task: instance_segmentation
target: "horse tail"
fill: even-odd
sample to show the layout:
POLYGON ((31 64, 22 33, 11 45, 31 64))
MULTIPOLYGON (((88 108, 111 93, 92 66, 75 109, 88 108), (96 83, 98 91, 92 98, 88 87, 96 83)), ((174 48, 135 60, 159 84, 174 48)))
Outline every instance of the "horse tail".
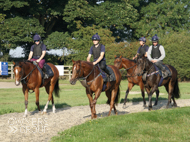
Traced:
POLYGON ((174 87, 173 94, 175 98, 180 98, 180 93, 178 81, 178 79, 177 77, 174 87))
POLYGON ((119 85, 117 92, 117 94, 115 100, 114 99, 115 104, 118 104, 120 97, 120 87, 119 85))
POLYGON ((54 88, 54 92, 56 97, 59 97, 59 90, 60 92, 59 83, 59 78, 56 83, 54 88))

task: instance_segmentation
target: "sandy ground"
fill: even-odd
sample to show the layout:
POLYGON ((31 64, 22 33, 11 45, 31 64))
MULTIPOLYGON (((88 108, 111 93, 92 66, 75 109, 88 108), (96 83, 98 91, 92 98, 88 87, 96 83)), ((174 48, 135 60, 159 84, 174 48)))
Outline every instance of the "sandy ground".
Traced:
MULTIPOLYGON (((48 110, 47 114, 43 115, 37 111, 29 112, 28 116, 25 119, 23 116, 24 112, 22 113, 14 113, 2 115, 0 115, 0 141, 5 142, 13 141, 14 142, 29 142, 27 141, 34 142, 38 141, 43 142, 50 141, 50 139, 54 136, 58 135, 58 132, 63 131, 72 127, 73 126, 78 125, 90 120, 91 118, 91 114, 89 106, 78 106, 74 107, 70 107, 59 109, 56 110, 56 113, 52 113, 51 109, 48 110)), ((147 108, 144 108, 142 102, 137 102, 133 103, 127 103, 127 105, 125 109, 123 108, 123 104, 118 104, 117 108, 118 112, 119 115, 132 113, 139 112, 148 112, 147 108)), ((109 109, 109 105, 104 104, 102 105, 96 105, 96 110, 98 118, 104 117, 108 117, 107 116, 109 109)), ((177 100, 177 103, 179 107, 190 106, 190 99, 187 99, 183 100, 177 100)), ((167 101, 163 100, 158 102, 158 105, 153 107, 153 110, 160 109, 165 109, 167 101)), ((116 115, 113 112, 112 110, 112 115, 116 115)))
MULTIPOLYGON (((26 118, 23 117, 24 113, 12 113, 8 114, 0 115, 0 141, 5 142, 34 142, 38 141, 43 142, 50 141, 52 137, 58 135, 58 132, 60 132, 70 128, 73 126, 81 124, 91 119, 91 113, 90 109, 88 104, 88 106, 80 106, 57 109, 56 113, 52 113, 51 109, 48 110, 47 114, 43 115, 37 111, 29 112, 26 118)), ((116 108, 119 115, 140 112, 148 112, 148 109, 143 107, 143 102, 131 102, 127 104, 126 108, 123 108, 123 104, 119 104, 116 108)), ((96 111, 98 118, 107 117, 109 109, 109 105, 105 104, 100 105, 96 105, 96 111)), ((17 86, 12 82, 0 82, 0 88, 20 88, 23 86, 17 86)), ((153 106, 153 110, 160 109, 166 109, 167 100, 160 100, 157 106, 153 106)), ((184 100, 176 100, 178 107, 190 106, 190 99, 186 99, 184 100)), ((141 93, 139 92, 130 92, 130 94, 135 93, 141 93)), ((112 110, 112 115, 116 115, 113 112, 112 110)))

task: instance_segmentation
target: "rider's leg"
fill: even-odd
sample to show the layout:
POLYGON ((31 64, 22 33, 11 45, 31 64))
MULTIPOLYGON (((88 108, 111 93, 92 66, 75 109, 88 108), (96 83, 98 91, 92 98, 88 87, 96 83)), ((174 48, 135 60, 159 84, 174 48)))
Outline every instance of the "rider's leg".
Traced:
POLYGON ((100 68, 107 73, 110 77, 110 81, 115 81, 114 73, 111 68, 110 68, 106 65, 106 61, 101 61, 100 63, 99 61, 100 68))
POLYGON ((41 68, 44 73, 44 79, 47 79, 48 77, 48 75, 46 73, 46 68, 44 68, 45 60, 46 59, 42 59, 39 63, 39 67, 41 68))
POLYGON ((167 76, 169 75, 168 70, 167 72, 164 66, 163 67, 162 61, 158 61, 154 64, 163 72, 163 78, 169 77, 167 76))

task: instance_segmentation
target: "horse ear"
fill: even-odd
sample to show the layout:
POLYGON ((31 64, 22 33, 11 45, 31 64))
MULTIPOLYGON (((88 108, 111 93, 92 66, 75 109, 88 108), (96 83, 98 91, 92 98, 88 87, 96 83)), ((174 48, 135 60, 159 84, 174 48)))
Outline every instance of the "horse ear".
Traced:
POLYGON ((116 54, 114 57, 117 58, 116 54))
POLYGON ((15 65, 15 62, 13 60, 13 65, 15 65))
POLYGON ((73 65, 75 62, 72 58, 73 65))
POLYGON ((122 58, 122 55, 120 55, 120 58, 122 58))

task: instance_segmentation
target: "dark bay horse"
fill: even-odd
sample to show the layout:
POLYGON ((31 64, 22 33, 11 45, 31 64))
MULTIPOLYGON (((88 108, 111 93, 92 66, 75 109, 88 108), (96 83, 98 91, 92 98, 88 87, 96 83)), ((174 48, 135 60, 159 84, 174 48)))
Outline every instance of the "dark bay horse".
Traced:
MULTIPOLYGON (((149 100, 149 110, 153 109, 152 108, 152 95, 157 89, 158 91, 159 80, 160 82, 161 76, 158 74, 154 74, 155 71, 156 73, 156 68, 155 68, 153 63, 148 60, 148 59, 143 56, 142 58, 138 58, 137 63, 137 74, 142 75, 144 72, 148 74, 146 78, 145 88, 148 94, 149 100)), ((163 80, 162 84, 159 86, 163 86, 164 85, 166 90, 168 93, 168 102, 166 107, 168 107, 171 101, 171 97, 174 103, 173 106, 177 106, 176 102, 174 98, 179 98, 180 96, 179 86, 178 84, 177 71, 174 67, 170 65, 166 65, 169 69, 172 75, 163 80)))
POLYGON ((40 111, 39 102, 39 88, 44 86, 46 90, 46 91, 49 95, 48 97, 48 101, 45 107, 44 108, 43 113, 46 113, 50 99, 52 102, 52 109, 54 114, 55 112, 55 108, 53 95, 52 94, 54 90, 55 96, 59 97, 59 73, 57 69, 53 64, 49 63, 47 63, 51 68, 54 74, 54 76, 50 77, 49 78, 44 80, 44 83, 41 87, 42 79, 41 75, 37 68, 33 63, 29 61, 24 61, 26 62, 13 62, 14 66, 14 69, 15 83, 17 86, 20 85, 20 81, 22 84, 22 90, 24 94, 25 100, 25 113, 24 115, 26 118, 27 114, 28 96, 28 94, 29 90, 33 90, 35 92, 36 100, 36 104, 38 108, 39 112, 40 111))
MULTIPOLYGON (((140 76, 136 75, 135 70, 136 72, 137 65, 135 61, 133 60, 122 57, 123 56, 117 57, 115 55, 115 59, 114 64, 118 69, 125 68, 127 72, 128 88, 126 92, 125 98, 124 101, 124 105, 126 105, 127 97, 129 93, 129 92, 133 87, 135 85, 139 85, 141 90, 141 92, 143 99, 143 104, 144 102, 143 106, 145 107, 146 105, 144 89, 144 84, 142 78, 142 76, 140 76)), ((154 105, 157 105, 159 93, 159 90, 156 90, 156 100, 154 105)))
MULTIPOLYGON (((97 117, 95 107, 97 100, 101 93, 103 88, 103 79, 101 75, 100 71, 97 65, 95 66, 90 62, 82 61, 80 60, 76 61, 72 60, 73 64, 72 73, 72 78, 70 79, 70 83, 74 86, 77 80, 81 81, 81 84, 85 87, 87 96, 89 100, 91 111, 91 117, 92 119, 97 117), (94 100, 92 94, 95 93, 95 95, 94 100)), ((121 75, 119 71, 115 66, 109 65, 110 68, 114 71, 116 79, 116 81, 106 83, 106 89, 105 87, 106 96, 108 97, 108 101, 107 102, 110 106, 110 110, 108 116, 110 115, 113 108, 116 115, 117 113, 117 109, 116 111, 115 105, 118 101, 120 96, 120 87, 119 87, 121 79, 121 75)))

